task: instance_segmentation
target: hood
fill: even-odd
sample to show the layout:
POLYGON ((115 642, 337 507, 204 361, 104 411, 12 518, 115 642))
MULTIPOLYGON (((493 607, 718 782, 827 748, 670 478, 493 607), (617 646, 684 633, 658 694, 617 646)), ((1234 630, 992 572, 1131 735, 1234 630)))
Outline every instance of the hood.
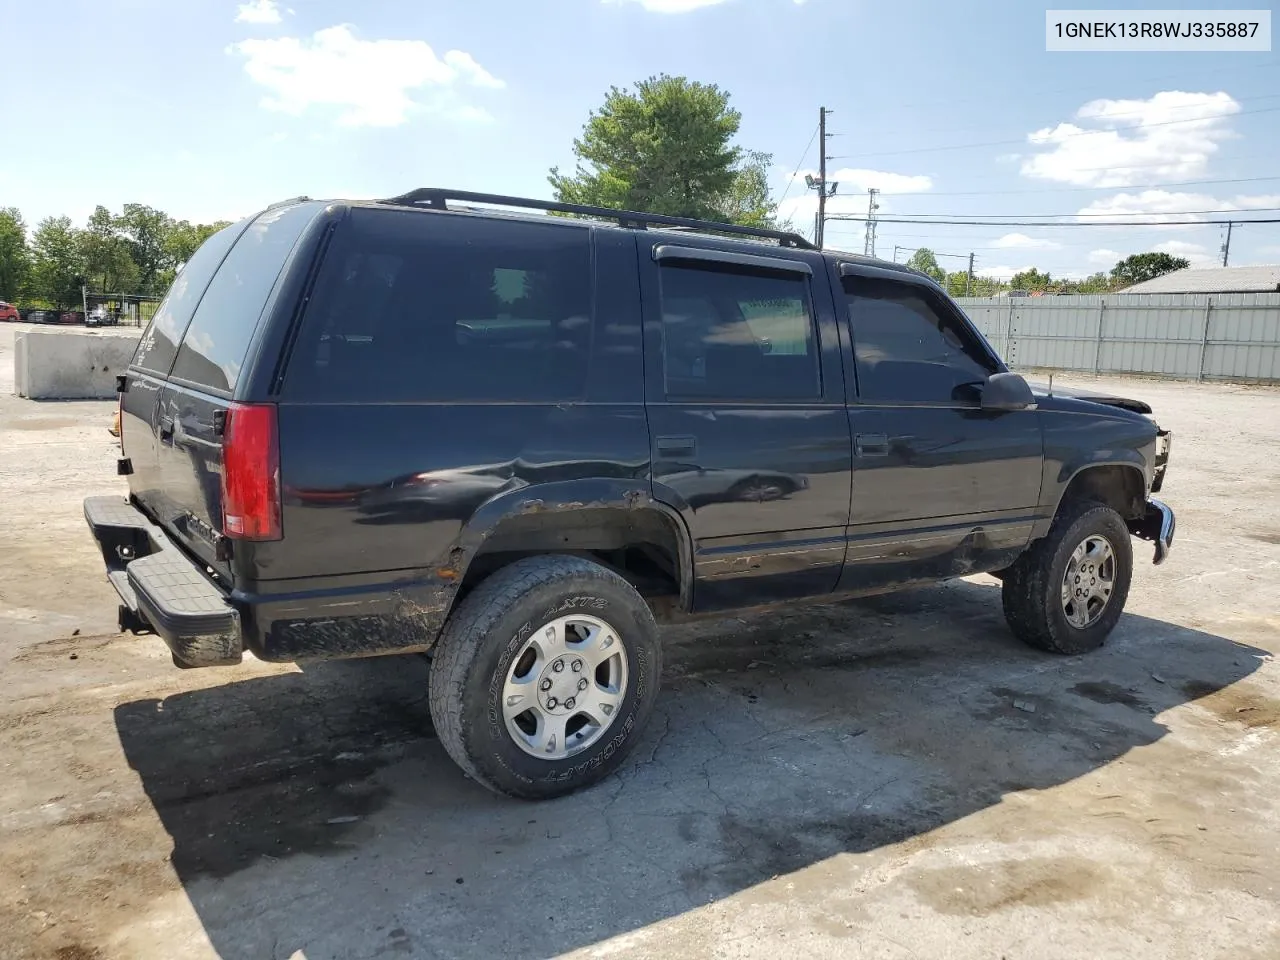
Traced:
POLYGON ((1123 409, 1140 414, 1149 415, 1153 412, 1151 406, 1143 401, 1055 385, 1051 395, 1047 384, 1031 383, 1032 393, 1039 397, 1052 395, 1082 400, 1123 409))

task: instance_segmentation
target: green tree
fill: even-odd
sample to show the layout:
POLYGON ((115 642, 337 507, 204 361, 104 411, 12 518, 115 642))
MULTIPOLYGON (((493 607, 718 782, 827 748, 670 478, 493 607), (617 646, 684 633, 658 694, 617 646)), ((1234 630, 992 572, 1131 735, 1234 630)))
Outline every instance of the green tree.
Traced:
POLYGON ((112 215, 107 208, 99 205, 89 218, 85 230, 80 233, 80 246, 88 285, 99 293, 134 293, 138 284, 139 270, 132 257, 129 245, 121 231, 119 219, 112 215))
POLYGON ((0 298, 14 301, 22 292, 27 279, 30 266, 30 252, 27 242, 25 223, 17 207, 0 208, 0 298))
POLYGON ((726 222, 756 227, 775 229, 790 229, 790 224, 780 224, 777 217, 777 205, 772 198, 767 178, 772 164, 772 154, 748 150, 736 169, 733 181, 720 202, 717 218, 726 222))
POLYGON ((625 208, 668 215, 713 219, 724 215, 726 200, 739 176, 741 152, 732 142, 740 127, 741 114, 729 106, 729 95, 717 86, 662 74, 638 83, 634 92, 612 86, 601 108, 591 113, 581 136, 572 144, 577 161, 573 176, 552 168, 548 177, 558 201, 625 208))
POLYGON ((945 272, 938 263, 937 257, 931 249, 922 246, 916 250, 907 262, 907 266, 927 275, 936 281, 941 282, 946 276, 945 272))
POLYGON ((159 275, 156 284, 158 292, 162 292, 170 286, 178 269, 191 259, 197 249, 212 235, 230 225, 230 221, 216 221, 211 224, 193 224, 184 220, 170 223, 164 242, 166 265, 159 275))
POLYGON ((118 220, 119 229, 127 242, 131 257, 138 270, 138 291, 145 294, 154 294, 162 292, 163 275, 170 264, 166 248, 166 240, 173 221, 163 212, 142 204, 125 204, 118 220))
POLYGON ((1075 283, 1075 291, 1081 294, 1100 294, 1109 292, 1112 288, 1112 282, 1107 272, 1097 272, 1075 283))
POLYGON ((85 269, 80 232, 74 228, 70 219, 65 217, 47 217, 40 223, 33 238, 29 291, 37 297, 53 303, 58 310, 81 302, 81 285, 84 280, 85 269))
POLYGON ((165 238, 165 252, 170 265, 176 268, 186 263, 200 246, 211 236, 230 225, 230 221, 217 221, 211 224, 192 224, 185 220, 172 223, 165 238))
POLYGON ((1116 288, 1122 288, 1146 281, 1177 270, 1184 269, 1190 266, 1189 260, 1161 252, 1150 252, 1130 256, 1118 262, 1111 272, 1111 279, 1116 288))
POLYGON ((1037 268, 1033 267, 1015 274, 1010 281, 1010 288, 1016 290, 1026 290, 1032 292, 1043 292, 1051 289, 1054 282, 1048 272, 1040 273, 1037 268))

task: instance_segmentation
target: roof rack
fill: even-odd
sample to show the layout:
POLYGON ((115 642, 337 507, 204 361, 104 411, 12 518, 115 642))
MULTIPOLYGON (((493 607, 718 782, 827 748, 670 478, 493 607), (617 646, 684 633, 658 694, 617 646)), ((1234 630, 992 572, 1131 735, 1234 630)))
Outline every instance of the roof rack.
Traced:
POLYGON ((679 217, 587 205, 574 204, 484 193, 433 188, 419 188, 402 195, 378 201, 386 204, 404 206, 423 206, 433 209, 448 210, 447 202, 451 200, 467 203, 479 203, 578 215, 616 221, 620 226, 643 229, 653 226, 676 227, 739 236, 744 236, 774 240, 783 246, 805 249, 817 249, 812 243, 797 233, 693 218, 679 217))

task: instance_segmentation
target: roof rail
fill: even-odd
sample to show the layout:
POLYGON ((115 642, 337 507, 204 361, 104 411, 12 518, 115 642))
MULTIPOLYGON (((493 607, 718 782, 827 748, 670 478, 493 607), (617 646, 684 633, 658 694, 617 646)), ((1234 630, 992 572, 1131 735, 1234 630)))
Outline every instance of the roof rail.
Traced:
POLYGON ((812 243, 797 233, 693 218, 670 216, 587 205, 574 204, 484 193, 433 188, 419 188, 402 195, 378 201, 385 204, 405 206, 425 206, 433 209, 446 210, 448 201, 453 200, 466 203, 479 203, 578 215, 616 221, 621 226, 642 229, 652 226, 677 227, 717 233, 775 240, 783 246, 805 249, 817 249, 812 243))

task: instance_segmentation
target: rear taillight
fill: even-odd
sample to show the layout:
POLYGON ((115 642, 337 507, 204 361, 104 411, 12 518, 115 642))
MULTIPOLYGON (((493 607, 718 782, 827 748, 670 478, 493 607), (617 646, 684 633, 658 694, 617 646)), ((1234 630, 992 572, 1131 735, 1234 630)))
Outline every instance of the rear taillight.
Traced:
POLYGON ((227 537, 245 540, 277 540, 282 538, 280 481, 276 406, 268 404, 247 404, 233 403, 227 411, 223 442, 223 479, 222 486, 223 532, 227 537))

